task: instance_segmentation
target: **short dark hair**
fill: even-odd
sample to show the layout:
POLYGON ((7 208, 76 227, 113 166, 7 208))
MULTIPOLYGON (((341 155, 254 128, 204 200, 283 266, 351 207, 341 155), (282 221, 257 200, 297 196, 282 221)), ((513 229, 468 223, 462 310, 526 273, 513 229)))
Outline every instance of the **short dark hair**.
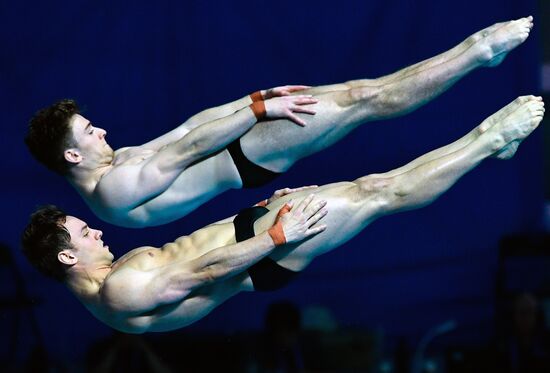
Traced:
POLYGON ((38 111, 32 118, 29 123, 28 130, 25 140, 26 144, 34 158, 51 170, 62 175, 66 174, 69 166, 64 157, 63 152, 67 147, 72 146, 73 140, 71 129, 69 123, 72 116, 80 113, 80 109, 75 101, 71 99, 64 99, 38 111))
POLYGON ((21 239, 22 251, 32 265, 45 275, 62 282, 66 279, 66 269, 64 264, 59 261, 57 257, 59 252, 68 249, 72 249, 70 233, 63 225, 65 223, 67 215, 61 210, 52 204, 38 208, 31 216, 30 221, 23 233, 21 239))

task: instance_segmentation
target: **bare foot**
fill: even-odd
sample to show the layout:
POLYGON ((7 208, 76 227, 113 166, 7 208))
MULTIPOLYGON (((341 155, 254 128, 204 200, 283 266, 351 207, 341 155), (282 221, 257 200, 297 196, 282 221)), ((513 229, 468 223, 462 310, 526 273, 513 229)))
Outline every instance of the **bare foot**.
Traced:
POLYGON ((513 101, 501 109, 484 120, 477 128, 479 135, 485 132, 494 125, 499 122, 503 120, 519 106, 520 106, 528 101, 537 97, 530 95, 532 96, 522 96, 517 98, 513 101))
POLYGON ((533 26, 533 17, 529 16, 521 19, 499 23, 482 30, 472 36, 475 41, 473 48, 478 48, 480 57, 483 65, 491 67, 496 66, 501 63, 509 52, 526 40, 533 26))
POLYGON ((493 157, 500 159, 510 159, 515 153, 519 145, 540 123, 544 115, 544 103, 540 97, 529 96, 526 100, 515 101, 509 105, 508 109, 512 109, 505 117, 501 119, 485 132, 485 135, 494 136, 496 146, 493 157))

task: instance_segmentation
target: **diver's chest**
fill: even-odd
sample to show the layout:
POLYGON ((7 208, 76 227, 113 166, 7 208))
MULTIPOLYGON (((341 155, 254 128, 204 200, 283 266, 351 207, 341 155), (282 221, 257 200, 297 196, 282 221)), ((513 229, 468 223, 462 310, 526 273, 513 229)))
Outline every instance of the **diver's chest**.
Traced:
POLYGON ((133 251, 125 255, 118 260, 114 269, 121 266, 126 267, 130 267, 137 270, 142 271, 148 271, 165 265, 168 260, 165 253, 159 249, 153 248, 141 248, 133 251))

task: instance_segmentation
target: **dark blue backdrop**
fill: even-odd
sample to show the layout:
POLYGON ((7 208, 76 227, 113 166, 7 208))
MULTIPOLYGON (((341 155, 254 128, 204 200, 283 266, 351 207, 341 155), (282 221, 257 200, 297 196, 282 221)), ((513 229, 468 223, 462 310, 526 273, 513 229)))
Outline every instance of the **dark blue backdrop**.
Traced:
MULTIPOLYGON (((42 333, 51 341, 50 350, 56 355, 82 351, 89 342, 111 331, 93 318, 63 287, 40 276, 26 264, 17 250, 19 235, 36 205, 53 202, 104 231, 104 239, 118 255, 143 244, 160 245, 268 196, 275 188, 334 182, 394 168, 429 150, 454 140, 519 95, 537 93, 538 53, 537 27, 528 41, 509 56, 499 68, 476 71, 431 104, 403 118, 366 125, 329 150, 298 163, 290 172, 263 189, 225 193, 180 221, 161 227, 138 230, 116 228, 96 219, 65 180, 47 171, 30 157, 22 142, 29 117, 38 109, 60 98, 73 97, 86 108, 85 114, 108 132, 108 140, 114 148, 142 143, 174 127, 202 109, 230 101, 255 90, 285 84, 324 84, 383 75, 448 49, 472 33, 495 22, 536 13, 535 0, 487 0, 450 2, 422 0, 315 2, 311 1, 199 2, 119 2, 99 1, 44 1, 3 2, 0 6, 0 87, 2 135, 1 139, 3 228, 2 241, 11 246, 33 297, 44 300, 36 309, 42 333)), ((458 320, 457 338, 478 343, 491 335, 497 242, 503 234, 537 229, 542 209, 541 131, 525 141, 513 161, 488 161, 466 177, 436 203, 424 209, 382 219, 340 249, 316 261, 294 285, 271 294, 241 294, 225 304, 190 329, 226 332, 261 328, 265 306, 276 299, 290 299, 302 306, 320 304, 330 308, 341 325, 382 328, 388 336, 404 335, 414 339, 432 325, 450 319, 458 320)), ((4 281, 2 295, 13 291, 10 281, 4 281)))

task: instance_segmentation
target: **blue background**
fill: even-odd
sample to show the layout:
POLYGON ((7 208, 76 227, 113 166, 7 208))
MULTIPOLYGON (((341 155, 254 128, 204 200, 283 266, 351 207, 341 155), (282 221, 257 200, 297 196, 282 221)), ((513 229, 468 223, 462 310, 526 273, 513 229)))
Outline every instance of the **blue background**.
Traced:
MULTIPOLYGON (((117 2, 99 1, 46 1, 1 2, 0 7, 0 89, 2 133, 0 151, 3 242, 11 247, 32 298, 37 300, 36 314, 51 355, 82 354, 89 343, 112 332, 90 315, 62 286, 42 277, 28 265, 18 251, 19 236, 35 206, 53 202, 104 231, 104 240, 118 256, 139 245, 161 245, 267 197, 277 188, 334 182, 395 168, 432 149, 451 142, 519 95, 538 93, 539 51, 538 29, 497 68, 475 71, 438 99, 404 118, 366 124, 330 149, 302 161, 275 182, 260 189, 232 191, 223 194, 181 220, 165 226, 138 230, 114 227, 95 218, 68 183, 33 160, 22 142, 28 120, 36 110, 64 97, 75 98, 85 109, 84 115, 109 132, 107 138, 113 148, 140 144, 170 130, 200 110, 234 100, 256 90, 286 84, 320 85, 361 78, 375 78, 447 50, 472 33, 499 21, 537 14, 535 0, 488 0, 453 2, 420 0, 315 2, 311 1, 199 2, 117 2)), ((514 159, 504 162, 489 159, 428 208, 381 219, 338 250, 316 260, 294 284, 274 293, 240 294, 191 327, 181 331, 213 331, 227 333, 261 328, 265 307, 275 300, 290 299, 302 307, 321 304, 329 309, 342 327, 359 326, 383 331, 389 341, 401 335, 414 342, 432 325, 454 318, 459 325, 452 338, 461 343, 482 343, 492 335, 496 262, 499 238, 509 233, 539 230, 543 203, 541 130, 525 141, 514 159)), ((15 291, 8 275, 3 276, 2 295, 15 291)))

